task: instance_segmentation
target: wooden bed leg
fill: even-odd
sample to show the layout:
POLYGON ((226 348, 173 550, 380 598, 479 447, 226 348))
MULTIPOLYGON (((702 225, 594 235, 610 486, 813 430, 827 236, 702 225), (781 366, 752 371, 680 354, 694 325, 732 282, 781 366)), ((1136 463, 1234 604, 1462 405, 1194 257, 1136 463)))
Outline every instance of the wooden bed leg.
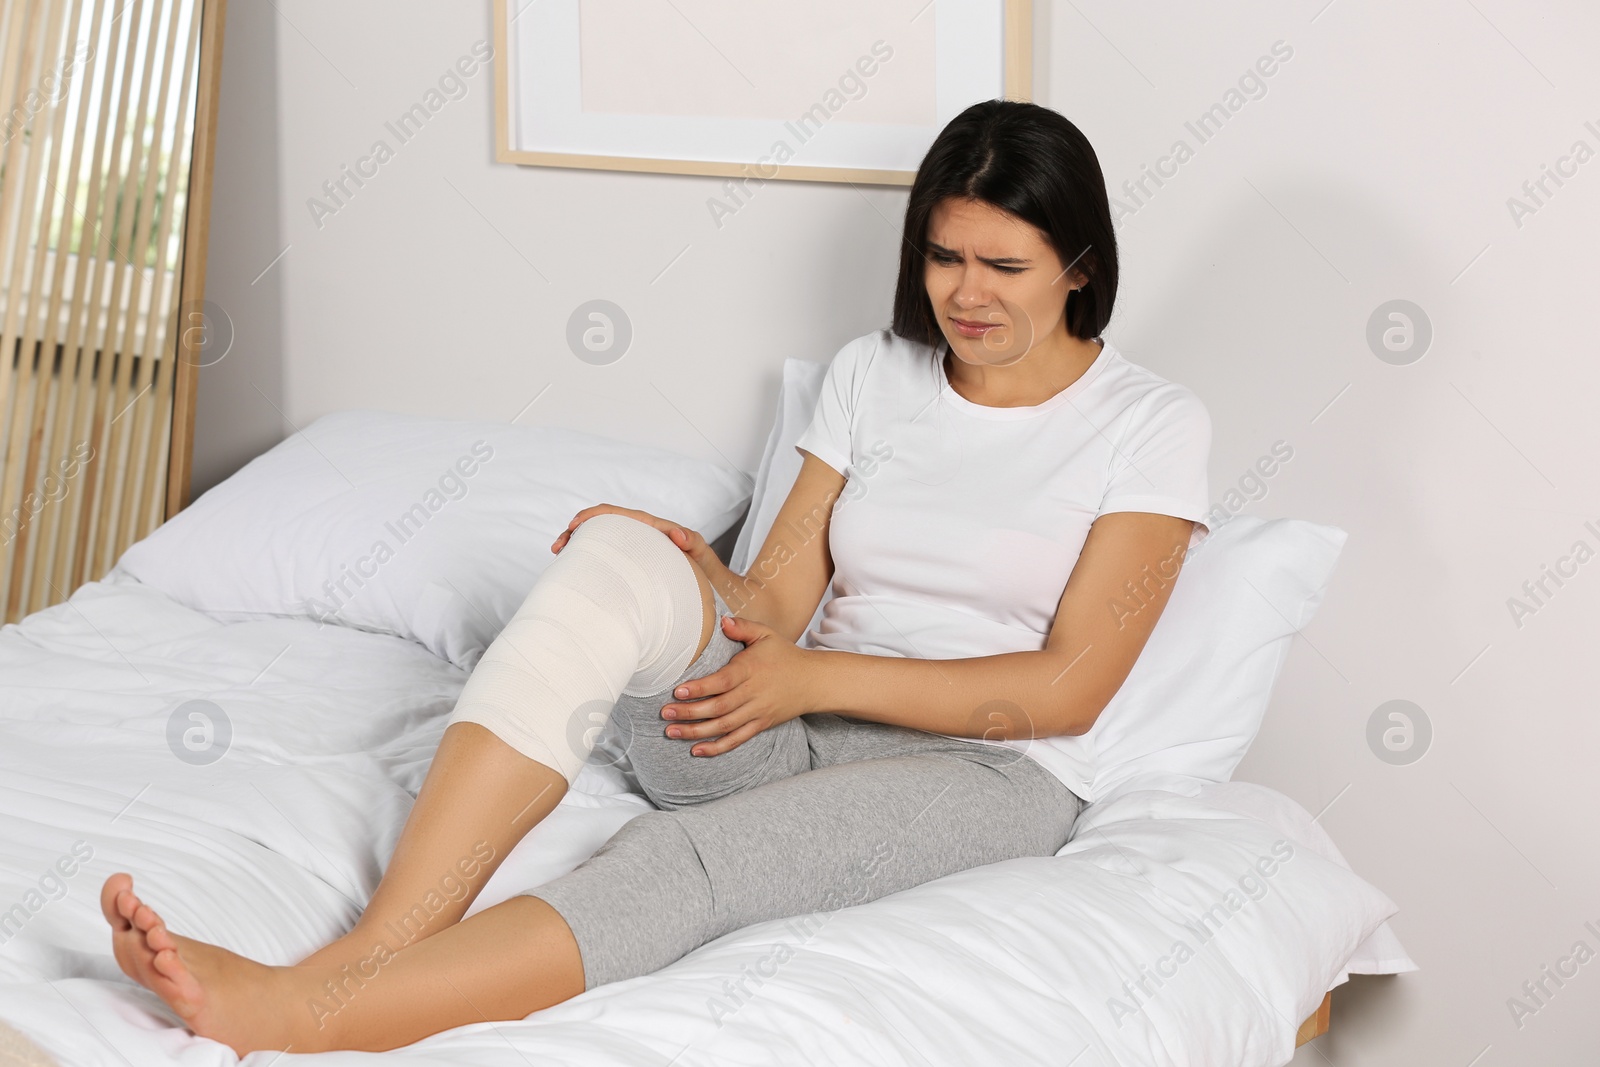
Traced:
POLYGON ((1330 1024, 1331 1008, 1331 992, 1326 995, 1317 1010, 1300 1025, 1296 1039, 1296 1048, 1328 1032, 1330 1024))

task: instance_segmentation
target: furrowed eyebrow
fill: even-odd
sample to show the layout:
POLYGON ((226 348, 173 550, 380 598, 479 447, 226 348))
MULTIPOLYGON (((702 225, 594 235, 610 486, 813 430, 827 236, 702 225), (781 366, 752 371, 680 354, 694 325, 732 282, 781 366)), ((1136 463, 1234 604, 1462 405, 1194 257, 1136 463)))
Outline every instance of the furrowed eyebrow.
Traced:
MULTIPOLYGON (((979 256, 980 261, 993 265, 1025 265, 1033 262, 1027 259, 1014 257, 988 258, 979 256)), ((930 251, 951 256, 960 256, 955 250, 948 249, 930 240, 926 245, 930 251)))

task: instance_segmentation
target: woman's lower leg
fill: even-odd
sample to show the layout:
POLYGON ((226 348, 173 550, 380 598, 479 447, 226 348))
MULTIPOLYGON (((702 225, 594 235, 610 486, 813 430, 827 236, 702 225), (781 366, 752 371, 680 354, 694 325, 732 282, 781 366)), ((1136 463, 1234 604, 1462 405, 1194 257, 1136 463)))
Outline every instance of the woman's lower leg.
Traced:
POLYGON ((455 723, 446 730, 382 879, 354 928, 301 963, 337 963, 369 955, 380 940, 395 951, 457 923, 513 847, 558 804, 568 785, 555 770, 526 758, 477 723, 455 723))
POLYGON ((370 978, 336 967, 294 968, 294 988, 304 996, 300 1003, 285 1006, 300 1013, 303 1041, 330 1040, 328 1047, 380 1051, 405 1045, 443 1030, 472 1023, 521 1019, 533 1012, 566 1000, 584 991, 585 979, 577 943, 563 918, 546 903, 532 896, 517 896, 483 911, 365 970, 370 978))
MULTIPOLYGON (((512 848, 558 804, 569 783, 554 769, 524 755, 477 722, 456 722, 448 726, 384 875, 354 929, 302 960, 303 964, 338 964, 367 956, 380 940, 394 949, 421 940, 459 921, 512 848), (430 911, 426 902, 444 905, 430 911)), ((702 623, 691 663, 698 658, 710 642, 717 617, 712 585, 701 569, 685 556, 701 592, 702 623)))

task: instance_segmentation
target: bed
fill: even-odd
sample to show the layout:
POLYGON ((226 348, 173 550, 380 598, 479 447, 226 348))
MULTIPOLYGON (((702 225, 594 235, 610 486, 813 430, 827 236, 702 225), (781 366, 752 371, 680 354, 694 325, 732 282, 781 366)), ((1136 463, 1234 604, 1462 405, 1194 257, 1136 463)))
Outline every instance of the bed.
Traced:
MULTIPOLYGON (((469 668, 526 590, 544 548, 577 508, 600 499, 678 516, 739 554, 759 535, 768 495, 784 490, 782 409, 755 485, 711 465, 577 434, 363 412, 331 414, 254 462, 126 555, 106 578, 0 632, 0 1060, 70 1064, 230 1064, 233 1052, 186 1032, 156 997, 125 979, 113 960, 97 897, 108 874, 128 869, 175 930, 269 963, 291 963, 348 928, 375 887, 469 668), (428 512, 389 558, 359 554, 382 524, 418 510, 428 512), (495 459, 460 463, 487 439, 495 459), (478 556, 462 560, 459 537, 477 537, 478 556)), ((751 926, 709 944, 655 974, 600 988, 517 1022, 468 1025, 383 1055, 399 1064, 747 1064, 1283 1064, 1327 1018, 1327 992, 1351 975, 1415 969, 1387 924, 1396 905, 1352 871, 1319 825, 1292 799, 1260 786, 1200 777, 1156 762, 1104 784, 1060 854, 976 868, 856 907, 751 926)), ((476 911, 574 867, 628 819, 649 808, 621 760, 590 763, 555 812, 517 847, 474 905, 476 911)), ((260 1066, 301 1058, 292 1051, 245 1057, 260 1066)), ((327 1053, 322 1063, 368 1063, 371 1054, 327 1053)))

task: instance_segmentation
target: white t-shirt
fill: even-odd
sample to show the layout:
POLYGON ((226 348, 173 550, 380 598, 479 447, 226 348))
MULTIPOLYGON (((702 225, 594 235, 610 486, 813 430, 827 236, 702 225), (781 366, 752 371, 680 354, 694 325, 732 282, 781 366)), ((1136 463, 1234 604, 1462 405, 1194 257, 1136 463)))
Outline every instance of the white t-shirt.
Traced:
MULTIPOLYGON (((1207 471, 1212 426, 1205 406, 1192 392, 1124 359, 1108 340, 1084 375, 1040 405, 993 408, 968 401, 950 388, 942 365, 943 343, 936 349, 881 330, 845 344, 827 369, 813 419, 795 443, 847 477, 830 522, 829 539, 835 570, 820 622, 802 637, 801 647, 924 659, 969 658, 1044 648, 1060 599, 1095 517, 1113 511, 1155 512, 1197 521, 1190 546, 1202 539, 1209 509, 1207 471)), ((1056 737, 993 742, 1024 750, 1082 796, 1093 777, 1092 757, 1082 737, 1056 737)))

